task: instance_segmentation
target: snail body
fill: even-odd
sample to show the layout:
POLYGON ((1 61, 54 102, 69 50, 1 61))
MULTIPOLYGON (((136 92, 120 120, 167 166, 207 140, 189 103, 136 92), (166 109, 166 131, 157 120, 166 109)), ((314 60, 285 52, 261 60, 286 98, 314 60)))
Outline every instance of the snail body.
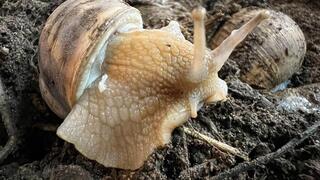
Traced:
POLYGON ((142 21, 139 11, 119 0, 100 0, 96 1, 84 0, 67 0, 54 11, 47 21, 40 38, 40 59, 39 63, 40 75, 39 82, 42 95, 49 106, 58 116, 65 119, 56 132, 58 136, 74 145, 83 155, 100 163, 107 167, 114 167, 126 169, 138 169, 154 149, 169 142, 173 129, 185 122, 190 117, 196 117, 198 109, 204 104, 226 99, 227 93, 227 84, 218 77, 218 72, 235 47, 255 26, 268 17, 267 12, 259 14, 238 30, 216 49, 211 51, 205 47, 204 20, 205 11, 202 7, 194 10, 193 15, 195 23, 194 44, 184 39, 177 22, 172 22, 167 26, 160 29, 148 30, 142 29, 142 21))
MULTIPOLYGON (((271 89, 289 79, 292 75, 298 71, 302 64, 306 50, 306 41, 303 33, 297 24, 288 16, 280 12, 269 10, 270 14, 270 18, 258 25, 257 27, 235 52, 234 51, 235 57, 241 56, 241 52, 248 52, 245 57, 235 58, 235 60, 239 66, 240 70, 240 78, 245 82, 255 87, 265 89, 271 89)), ((233 15, 231 19, 224 24, 211 41, 211 47, 214 48, 218 46, 232 31, 242 25, 264 9, 255 9, 245 8, 233 15)))

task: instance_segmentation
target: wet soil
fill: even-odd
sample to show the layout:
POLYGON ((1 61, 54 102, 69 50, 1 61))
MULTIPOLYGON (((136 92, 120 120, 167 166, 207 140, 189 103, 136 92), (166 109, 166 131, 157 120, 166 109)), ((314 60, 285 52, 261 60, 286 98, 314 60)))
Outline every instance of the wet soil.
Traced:
MULTIPOLYGON (((38 82, 38 41, 41 30, 48 16, 64 0, 1 0, 0 5, 0 76, 4 85, 13 122, 17 128, 19 142, 15 150, 0 166, 0 179, 124 179, 128 178, 143 179, 197 179, 208 178, 233 167, 245 160, 221 152, 215 148, 202 141, 186 135, 180 127, 173 132, 171 143, 153 153, 145 163, 143 167, 136 171, 128 171, 104 167, 96 162, 87 159, 74 149, 72 145, 65 142, 57 137, 54 130, 62 122, 47 106, 41 97, 38 82)), ((201 109, 198 118, 189 120, 184 126, 192 127, 204 134, 214 137, 213 131, 218 131, 222 141, 247 153, 251 159, 258 157, 276 150, 292 139, 296 137, 308 127, 320 119, 319 111, 308 111, 298 110, 289 112, 278 108, 278 103, 287 93, 274 94, 261 90, 257 90, 238 80, 239 69, 234 61, 228 61, 221 71, 220 76, 227 81, 229 88, 229 100, 206 106, 201 109)), ((305 35, 307 43, 307 51, 302 68, 291 77, 289 87, 299 88, 300 94, 309 94, 307 99, 312 98, 315 106, 320 105, 320 10, 320 3, 316 0, 260 0, 208 1, 201 1, 208 11, 207 35, 208 40, 224 22, 234 13, 245 7, 251 6, 266 7, 284 12, 294 19, 301 28, 305 35), (314 88, 303 88, 310 84, 314 88)), ((320 179, 320 139, 318 133, 284 155, 252 170, 240 174, 234 179, 320 179)), ((158 28, 168 24, 172 19, 180 22, 183 33, 187 39, 192 40, 193 23, 190 14, 192 8, 200 4, 196 2, 184 0, 176 1, 165 6, 154 6, 142 0, 138 1, 132 0, 129 3, 141 10, 146 28, 158 28)), ((0 148, 5 145, 7 138, 3 124, 0 124, 0 148)), ((232 54, 231 59, 240 58, 246 56, 236 56, 232 54)))

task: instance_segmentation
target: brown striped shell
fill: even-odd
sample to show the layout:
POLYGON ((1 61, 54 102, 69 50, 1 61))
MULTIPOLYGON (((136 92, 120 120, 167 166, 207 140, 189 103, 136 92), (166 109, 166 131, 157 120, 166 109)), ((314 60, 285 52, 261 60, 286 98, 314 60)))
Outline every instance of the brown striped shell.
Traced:
POLYGON ((43 97, 52 110, 61 118, 65 117, 75 102, 83 92, 86 87, 100 75, 99 68, 104 59, 104 54, 105 50, 108 40, 112 35, 118 31, 127 31, 131 29, 142 29, 142 19, 139 11, 119 0, 68 0, 59 6, 50 16, 41 34, 39 45, 40 53, 39 67, 40 71, 40 77, 39 79, 40 87, 43 97))
MULTIPOLYGON (((270 18, 261 23, 242 44, 233 53, 233 59, 239 66, 240 70, 241 80, 255 87, 265 89, 271 89, 290 78, 294 73, 298 71, 302 64, 306 50, 306 44, 304 34, 296 23, 288 16, 280 12, 270 10, 270 18), (246 54, 243 53, 245 50, 246 54)), ((211 46, 213 50, 216 47, 235 29, 239 27, 264 9, 248 9, 246 8, 233 15, 231 19, 225 23, 221 29, 219 30, 211 41, 211 46)))

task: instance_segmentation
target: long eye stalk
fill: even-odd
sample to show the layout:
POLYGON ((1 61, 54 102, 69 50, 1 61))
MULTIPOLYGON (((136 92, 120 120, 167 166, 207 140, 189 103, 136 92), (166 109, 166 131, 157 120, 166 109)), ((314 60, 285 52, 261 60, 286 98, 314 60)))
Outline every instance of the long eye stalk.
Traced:
POLYGON ((203 7, 199 7, 195 9, 194 9, 192 13, 192 15, 194 22, 194 58, 191 62, 190 70, 188 75, 187 78, 190 82, 195 83, 201 82, 203 80, 207 77, 208 73, 208 69, 207 64, 205 60, 206 40, 205 35, 204 19, 205 17, 206 11, 203 7))
POLYGON ((236 46, 245 39, 248 34, 265 19, 266 19, 270 16, 268 11, 267 10, 260 13, 254 17, 248 22, 240 28, 237 30, 232 31, 232 32, 217 48, 212 51, 213 61, 216 70, 220 70, 223 65, 230 55, 236 46))

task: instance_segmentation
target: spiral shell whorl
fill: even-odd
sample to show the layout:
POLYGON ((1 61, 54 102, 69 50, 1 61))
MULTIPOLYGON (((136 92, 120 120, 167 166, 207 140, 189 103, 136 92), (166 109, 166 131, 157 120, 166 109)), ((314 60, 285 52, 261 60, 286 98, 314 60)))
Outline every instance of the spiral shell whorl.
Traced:
POLYGON ((62 118, 66 116, 77 99, 82 93, 86 87, 100 75, 100 67, 105 55, 104 53, 109 40, 115 33, 127 31, 131 29, 142 29, 142 19, 138 10, 126 4, 119 0, 68 0, 57 8, 48 19, 40 38, 40 58, 39 62, 40 72, 40 88, 44 98, 54 112, 62 118))

